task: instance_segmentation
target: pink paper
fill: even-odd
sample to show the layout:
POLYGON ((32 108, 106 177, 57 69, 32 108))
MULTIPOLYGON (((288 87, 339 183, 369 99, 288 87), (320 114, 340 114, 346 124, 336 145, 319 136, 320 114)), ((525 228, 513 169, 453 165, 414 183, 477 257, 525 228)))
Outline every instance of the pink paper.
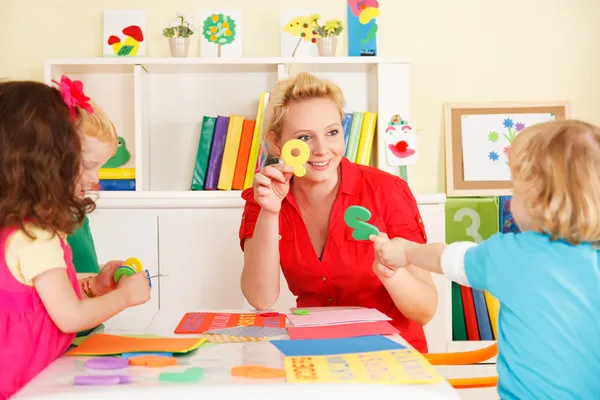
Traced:
POLYGON ((294 326, 316 326, 342 324, 360 322, 387 321, 391 320, 391 318, 375 309, 357 309, 335 310, 313 312, 307 315, 302 315, 286 314, 287 317, 294 326))
POLYGON ((388 335, 399 334, 399 331, 387 321, 370 322, 354 323, 336 325, 302 327, 287 327, 290 339, 326 339, 347 338, 363 336, 382 335, 388 335))

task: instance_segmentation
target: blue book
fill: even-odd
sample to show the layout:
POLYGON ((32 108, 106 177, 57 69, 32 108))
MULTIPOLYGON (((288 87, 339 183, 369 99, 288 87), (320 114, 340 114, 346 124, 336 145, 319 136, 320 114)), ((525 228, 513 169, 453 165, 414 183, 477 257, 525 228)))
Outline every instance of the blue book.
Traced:
POLYGON ((99 180, 99 186, 101 191, 136 191, 136 179, 106 179, 104 180, 99 180))
POLYGON ((344 132, 345 151, 343 152, 346 152, 348 144, 348 141, 352 119, 352 113, 345 113, 342 121, 342 125, 344 132))
POLYGON ((493 340, 491 324, 487 307, 484 294, 482 290, 472 289, 474 303, 478 327, 481 340, 493 340))

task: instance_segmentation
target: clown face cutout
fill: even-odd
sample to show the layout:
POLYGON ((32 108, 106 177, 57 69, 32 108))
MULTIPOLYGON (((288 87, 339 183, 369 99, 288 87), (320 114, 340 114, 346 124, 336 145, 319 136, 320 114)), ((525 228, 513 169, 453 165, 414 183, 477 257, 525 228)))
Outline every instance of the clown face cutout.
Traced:
POLYGON ((418 160, 417 143, 416 133, 412 126, 406 121, 396 114, 391 119, 385 131, 385 140, 387 160, 390 166, 399 166, 415 164, 418 160))

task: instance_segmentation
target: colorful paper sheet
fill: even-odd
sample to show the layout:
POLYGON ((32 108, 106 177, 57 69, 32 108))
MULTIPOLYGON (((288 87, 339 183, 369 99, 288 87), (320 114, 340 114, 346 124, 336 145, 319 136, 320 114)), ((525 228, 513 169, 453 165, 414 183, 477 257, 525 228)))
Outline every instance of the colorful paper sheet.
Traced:
POLYGON ((398 350, 359 353, 342 355, 286 357, 284 363, 286 374, 286 382, 291 383, 351 383, 404 384, 434 384, 442 381, 441 377, 431 365, 420 353, 413 349, 406 348, 398 350))
POLYGON ((227 343, 250 342, 260 342, 272 340, 268 337, 259 337, 237 336, 233 336, 218 334, 201 334, 200 337, 204 338, 208 342, 212 344, 215 343, 227 343))
POLYGON ((205 334, 219 334, 233 336, 262 337, 275 337, 285 335, 287 336, 288 330, 284 328, 272 328, 257 326, 243 326, 239 327, 236 327, 220 329, 209 331, 205 334))
POLYGON ((65 353, 67 355, 85 355, 90 356, 105 355, 109 355, 138 352, 159 352, 186 353, 196 349, 206 342, 205 338, 170 338, 166 337, 158 338, 147 338, 102 334, 95 334, 90 336, 78 346, 65 353))
POLYGON ((286 357, 300 356, 313 356, 343 354, 399 349, 405 348, 405 346, 386 337, 380 336, 365 336, 361 337, 338 339, 293 340, 275 340, 271 341, 286 357))
POLYGON ((320 326, 296 327, 290 327, 287 329, 290 339, 323 339, 346 338, 377 335, 388 335, 399 334, 399 331, 387 321, 377 321, 373 322, 356 323, 336 325, 320 326))
POLYGON ((176 328, 174 332, 181 334, 190 334, 203 333, 218 329, 242 326, 261 326, 275 328, 284 328, 286 325, 285 315, 281 314, 273 317, 264 317, 257 314, 223 313, 201 312, 195 312, 191 313, 186 313, 176 328))
POLYGON ((301 315, 287 314, 288 319, 292 322, 294 326, 315 326, 362 322, 385 321, 391 320, 391 318, 375 309, 362 308, 360 309, 349 309, 341 310, 333 309, 329 311, 325 311, 313 312, 307 315, 301 315))

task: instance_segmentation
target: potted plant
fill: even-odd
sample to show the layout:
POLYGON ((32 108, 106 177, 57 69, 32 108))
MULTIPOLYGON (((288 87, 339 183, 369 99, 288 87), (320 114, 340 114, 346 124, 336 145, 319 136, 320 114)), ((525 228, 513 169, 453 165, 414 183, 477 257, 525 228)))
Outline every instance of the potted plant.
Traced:
POLYGON ((189 39, 194 33, 192 24, 186 14, 179 12, 177 14, 177 19, 172 22, 169 27, 163 29, 163 36, 169 39, 170 52, 172 57, 187 57, 189 46, 189 39))
POLYGON ((310 19, 318 34, 317 43, 318 51, 320 56, 326 56, 330 57, 335 55, 338 37, 343 30, 343 24, 339 19, 335 19, 327 21, 323 24, 319 24, 320 16, 319 14, 312 14, 310 19))

